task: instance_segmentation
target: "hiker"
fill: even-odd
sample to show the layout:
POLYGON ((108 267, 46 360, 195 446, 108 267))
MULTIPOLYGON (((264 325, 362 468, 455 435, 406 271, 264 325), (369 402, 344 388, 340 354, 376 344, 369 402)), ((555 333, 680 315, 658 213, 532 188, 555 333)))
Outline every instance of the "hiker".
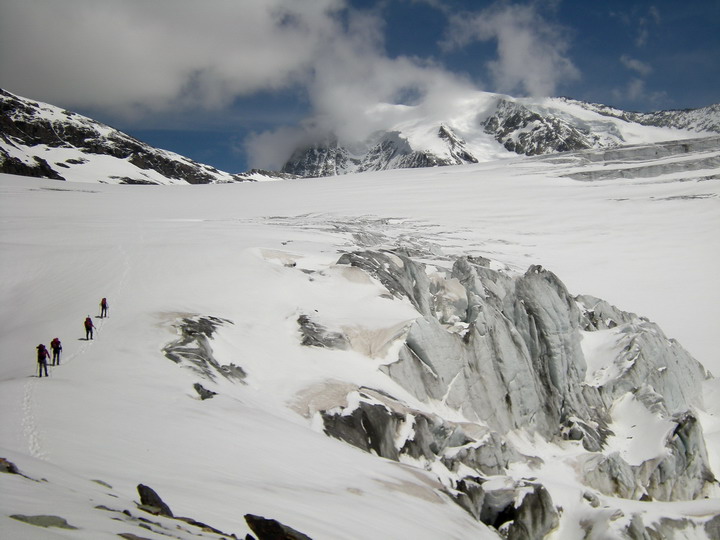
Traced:
POLYGON ((59 338, 55 337, 50 343, 53 354, 52 355, 52 365, 60 365, 60 354, 62 350, 62 346, 59 338))
POLYGON ((94 325, 89 315, 88 315, 84 321, 84 325, 86 333, 86 340, 90 340, 93 339, 93 335, 94 325))
POLYGON ((47 368, 47 361, 50 357, 49 353, 43 344, 39 344, 37 347, 37 357, 39 372, 39 377, 42 377, 43 369, 47 378, 49 376, 47 368))
POLYGON ((107 299, 103 297, 100 304, 101 310, 100 318, 106 317, 108 312, 108 306, 107 299))

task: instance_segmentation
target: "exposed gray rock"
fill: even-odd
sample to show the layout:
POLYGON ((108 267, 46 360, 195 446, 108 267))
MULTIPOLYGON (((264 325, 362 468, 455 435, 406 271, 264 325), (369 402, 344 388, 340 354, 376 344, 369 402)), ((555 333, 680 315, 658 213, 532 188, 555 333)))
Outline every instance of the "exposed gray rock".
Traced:
POLYGON ((581 326, 583 330, 589 331, 609 329, 617 327, 620 324, 627 324, 639 319, 635 314, 623 312, 614 306, 603 300, 589 295, 580 295, 575 297, 581 308, 581 326))
POLYGON ((702 405, 701 383, 711 376, 677 341, 667 338, 658 325, 632 313, 623 312, 607 303, 589 296, 578 296, 577 301, 582 310, 581 325, 587 331, 615 328, 622 348, 614 362, 621 372, 619 376, 602 384, 600 394, 608 407, 615 399, 631 391, 645 402, 650 410, 664 411, 667 416, 687 411, 690 406, 702 405))
POLYGON ((364 251, 343 254, 336 264, 345 264, 360 268, 377 278, 388 290, 394 297, 407 297, 422 315, 430 315, 430 304, 429 281, 422 265, 415 264, 409 257, 402 254, 390 252, 364 251))
POLYGON ((167 358, 178 364, 186 365, 194 371, 208 379, 214 382, 218 374, 230 380, 241 382, 247 375, 242 368, 231 363, 222 365, 215 359, 210 342, 214 333, 219 326, 233 323, 225 319, 208 316, 196 316, 182 318, 176 326, 181 335, 179 339, 170 343, 163 348, 163 352, 167 358))
POLYGON ((33 525, 41 527, 54 527, 72 530, 77 530, 78 528, 69 524, 64 518, 53 515, 31 515, 33 516, 18 514, 8 516, 14 519, 20 521, 33 525))
POLYGON ((400 352, 398 361, 383 368, 388 374, 422 400, 436 399, 462 410, 470 418, 475 417, 500 433, 521 427, 537 430, 549 439, 572 427, 574 436, 579 437, 593 449, 600 449, 606 417, 600 396, 582 388, 585 368, 579 337, 579 311, 574 300, 556 276, 537 267, 530 268, 523 277, 512 279, 466 258, 457 259, 451 275, 466 289, 467 302, 457 306, 464 310, 454 314, 468 326, 463 336, 450 332, 434 317, 429 315, 430 295, 426 279, 409 277, 426 275, 423 266, 408 259, 403 260, 402 281, 385 276, 386 271, 397 270, 381 256, 373 263, 371 253, 362 253, 363 267, 371 271, 378 269, 377 277, 396 294, 404 292, 425 316, 417 320, 408 333, 405 346, 400 352), (585 441, 581 427, 588 430, 594 423, 597 427, 585 441), (582 424, 572 421, 573 417, 593 419, 582 424))
POLYGON ((708 538, 713 540, 720 537, 714 534, 713 525, 713 519, 704 523, 684 518, 675 519, 671 518, 662 518, 655 520, 650 524, 646 524, 640 514, 634 514, 629 524, 625 529, 623 538, 627 538, 630 540, 663 540, 679 538, 704 538, 706 533, 708 538))
POLYGON ((588 455, 580 459, 578 463, 582 466, 581 474, 582 482, 606 495, 617 496, 622 498, 639 500, 644 492, 644 488, 637 483, 633 468, 617 453, 613 453, 606 455, 598 453, 588 455))
POLYGON ((218 394, 213 391, 209 390, 205 388, 199 383, 194 383, 193 387, 196 391, 202 400, 210 399, 218 394))
POLYGON ((152 514, 173 517, 173 514, 169 507, 159 496, 153 489, 140 483, 137 487, 141 503, 139 508, 152 514))
POLYGON ((342 333, 330 331, 320 324, 311 320, 310 316, 304 315, 300 315, 297 320, 301 336, 301 345, 308 346, 319 347, 344 350, 349 348, 349 343, 347 338, 342 333))
POLYGON ((314 177, 333 176, 347 173, 405 168, 433 167, 477 162, 477 158, 469 151, 464 140, 448 126, 440 125, 436 133, 440 143, 446 147, 447 151, 442 157, 427 150, 413 148, 401 132, 393 131, 377 132, 364 142, 345 144, 340 142, 335 135, 330 134, 315 141, 297 148, 282 167, 282 173, 305 177, 314 177))
POLYGON ((649 494, 654 499, 666 501, 679 500, 691 500, 702 496, 706 489, 707 485, 717 482, 708 465, 708 457, 702 429, 696 417, 688 412, 676 415, 673 419, 677 424, 666 444, 669 454, 661 459, 647 461, 640 466, 637 475, 649 494))
POLYGON ((594 147, 597 142, 597 137, 593 137, 592 133, 583 132, 566 122, 549 114, 541 115, 516 102, 504 99, 500 99, 497 105, 495 113, 482 122, 486 133, 490 134, 509 151, 529 156, 557 152, 575 151, 594 147))
POLYGON ((449 471, 456 471, 461 464, 486 475, 503 474, 511 461, 524 461, 525 457, 520 454, 498 434, 474 425, 464 425, 445 420, 436 415, 430 415, 408 407, 390 397, 369 389, 360 388, 356 408, 350 409, 341 407, 320 411, 324 424, 325 433, 345 441, 359 448, 396 461, 405 455, 417 460, 425 460, 428 464, 439 460, 449 471), (402 433, 407 434, 403 439, 402 433))
POLYGON ((280 171, 285 174, 290 174, 302 177, 316 177, 333 176, 339 174, 348 167, 348 162, 352 159, 346 149, 340 146, 336 137, 330 136, 324 139, 296 149, 280 171))
POLYGON ((38 156, 29 153, 24 161, 11 156, 5 148, 14 148, 16 153, 29 152, 33 147, 64 148, 77 151, 81 155, 103 155, 135 165, 139 171, 137 176, 124 178, 123 183, 139 184, 158 183, 142 175, 143 170, 153 170, 168 179, 173 179, 195 184, 211 183, 221 181, 247 181, 247 176, 229 174, 170 152, 154 148, 132 137, 86 117, 46 104, 30 100, 0 89, 0 172, 58 179, 63 179, 63 175, 55 168, 60 166, 60 171, 67 170, 68 164, 81 165, 82 159, 70 158, 66 163, 50 164, 38 156))
POLYGON ((716 515, 704 524, 704 528, 708 538, 720 538, 720 515, 716 515))
POLYGON ((483 479, 478 477, 464 477, 457 482, 454 491, 449 493, 455 502, 473 516, 477 520, 492 526, 493 522, 492 518, 482 513, 485 508, 485 492, 482 487, 483 479))
POLYGON ((244 516, 248 525, 257 537, 257 540, 312 540, 310 537, 296 530, 273 519, 269 519, 264 517, 250 514, 244 516))
POLYGON ((542 485, 536 484, 532 486, 532 491, 524 495, 521 502, 516 511, 516 516, 508 530, 508 540, 531 540, 543 538, 559 525, 559 515, 547 490, 542 485))

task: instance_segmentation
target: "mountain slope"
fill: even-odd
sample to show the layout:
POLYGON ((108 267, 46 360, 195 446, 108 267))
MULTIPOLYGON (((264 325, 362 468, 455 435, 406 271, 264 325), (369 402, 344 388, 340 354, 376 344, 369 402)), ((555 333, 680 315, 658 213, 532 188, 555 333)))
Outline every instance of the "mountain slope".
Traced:
POLYGON ((350 140, 340 141, 334 135, 296 150, 281 170, 300 176, 327 176, 372 170, 467 164, 520 154, 529 156, 589 149, 610 148, 627 144, 637 144, 706 136, 720 131, 720 105, 685 111, 667 111, 648 114, 630 113, 599 105, 561 98, 550 98, 543 100, 520 99, 488 93, 480 93, 463 100, 444 118, 425 117, 425 111, 415 111, 410 106, 389 106, 386 115, 391 118, 403 115, 406 119, 373 134, 364 141, 350 140))
POLYGON ((1 454, 27 476, 0 473, 0 534, 11 538, 224 537, 251 534, 245 513, 276 519, 312 538, 493 538, 660 537, 713 538, 717 530, 720 411, 717 382, 688 353, 717 371, 717 251, 707 249, 716 239, 720 148, 713 138, 450 167, 386 171, 307 181, 139 189, 0 176, 0 300, 7 308, 0 316, 0 342, 5 360, 0 366, 1 454), (153 487, 175 513, 212 526, 220 534, 138 508, 137 484, 153 487), (33 377, 35 346, 58 335, 64 343, 64 358, 48 379, 33 377), (95 313, 101 296, 110 300, 110 318, 97 320, 97 338, 85 342, 81 320, 95 313), (78 529, 42 528, 16 518, 43 514, 57 516, 78 529))
POLYGON ((51 105, 29 100, 0 89, 0 171, 6 173, 74 181, 131 184, 196 184, 277 179, 281 174, 258 171, 242 174, 230 174, 171 152, 154 148, 110 127, 78 114, 63 110, 51 105))
POLYGON ((697 110, 632 113, 564 98, 550 98, 539 101, 479 92, 449 104, 442 112, 431 114, 414 106, 386 104, 377 114, 386 119, 383 127, 362 140, 342 140, 332 133, 310 138, 289 157, 280 172, 256 170, 238 174, 230 174, 170 152, 153 148, 125 134, 85 117, 50 105, 29 100, 0 89, 0 171, 12 174, 90 182, 142 184, 189 183, 217 183, 331 176, 356 172, 469 164, 519 155, 530 156, 701 137, 720 131, 720 108, 716 105, 697 110))

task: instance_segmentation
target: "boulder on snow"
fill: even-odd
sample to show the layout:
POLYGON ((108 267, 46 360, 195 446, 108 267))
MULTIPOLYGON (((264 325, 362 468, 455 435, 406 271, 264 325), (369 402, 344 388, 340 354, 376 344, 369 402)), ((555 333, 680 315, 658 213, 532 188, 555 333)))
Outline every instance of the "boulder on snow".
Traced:
POLYGON ((161 515, 169 517, 173 517, 173 514, 169 507, 159 496, 153 489, 140 483, 137 487, 138 492, 140 496, 141 503, 138 507, 141 509, 155 515, 161 515))
POLYGON ((14 519, 20 521, 33 525, 47 528, 48 527, 55 527, 73 530, 77 530, 78 528, 71 525, 62 517, 51 515, 35 515, 31 516, 19 514, 15 514, 8 516, 14 519))
POLYGON ((194 383, 193 387, 199 395, 201 400, 211 399, 213 396, 217 395, 217 392, 212 391, 205 388, 199 383, 194 383))
POLYGON ((255 534, 258 540, 312 540, 310 537, 300 532, 273 519, 263 518, 265 517, 249 514, 244 516, 248 525, 255 534))

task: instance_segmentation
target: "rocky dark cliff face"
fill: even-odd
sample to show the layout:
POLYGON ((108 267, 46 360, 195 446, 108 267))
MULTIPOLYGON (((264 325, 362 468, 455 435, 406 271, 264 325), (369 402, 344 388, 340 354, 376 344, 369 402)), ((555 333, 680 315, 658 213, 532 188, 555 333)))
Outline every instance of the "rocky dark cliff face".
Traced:
MULTIPOLYGON (((710 133, 720 131, 720 105, 691 110, 648 113, 635 113, 568 99, 558 100, 578 110, 584 109, 597 114, 596 118, 590 121, 551 103, 545 105, 528 104, 524 101, 498 96, 491 107, 475 118, 476 127, 467 127, 477 139, 477 132, 498 143, 506 150, 514 154, 532 156, 589 150, 609 149, 626 143, 621 129, 609 119, 622 120, 621 124, 632 124, 710 133)), ((298 149, 286 163, 283 171, 299 176, 328 176, 356 172, 403 168, 427 167, 476 163, 480 157, 477 147, 471 147, 450 125, 440 124, 436 133, 435 150, 416 148, 409 141, 411 137, 401 131, 390 131, 376 134, 363 144, 343 143, 332 136, 311 146, 298 149), (348 149, 352 146, 357 149, 352 152, 348 149)), ((683 132, 678 131, 677 139, 683 139, 683 132)))
POLYGON ((597 143, 597 138, 587 131, 583 132, 564 121, 549 115, 543 116, 518 103, 500 99, 495 113, 483 122, 485 132, 491 135, 509 151, 519 154, 531 156, 557 152, 562 152, 586 149, 595 147, 597 143))
POLYGON ((134 167, 119 167, 127 174, 113 178, 120 183, 137 184, 148 184, 159 183, 164 180, 196 184, 248 180, 241 175, 232 175, 172 153, 156 149, 123 133, 85 117, 59 108, 25 99, 0 89, 0 172, 58 179, 72 178, 68 170, 82 167, 98 156, 106 156, 116 159, 118 163, 126 162, 134 167), (61 157, 51 150, 65 150, 61 157), (154 174, 143 174, 144 170, 154 174))
POLYGON ((405 168, 415 168, 476 163, 478 159, 467 149, 465 141, 445 125, 440 125, 437 131, 437 137, 447 149, 447 155, 443 157, 429 151, 413 149, 401 133, 393 131, 375 135, 364 151, 353 153, 332 136, 325 140, 295 151, 282 168, 282 172, 304 177, 314 177, 333 176, 347 173, 405 168))

